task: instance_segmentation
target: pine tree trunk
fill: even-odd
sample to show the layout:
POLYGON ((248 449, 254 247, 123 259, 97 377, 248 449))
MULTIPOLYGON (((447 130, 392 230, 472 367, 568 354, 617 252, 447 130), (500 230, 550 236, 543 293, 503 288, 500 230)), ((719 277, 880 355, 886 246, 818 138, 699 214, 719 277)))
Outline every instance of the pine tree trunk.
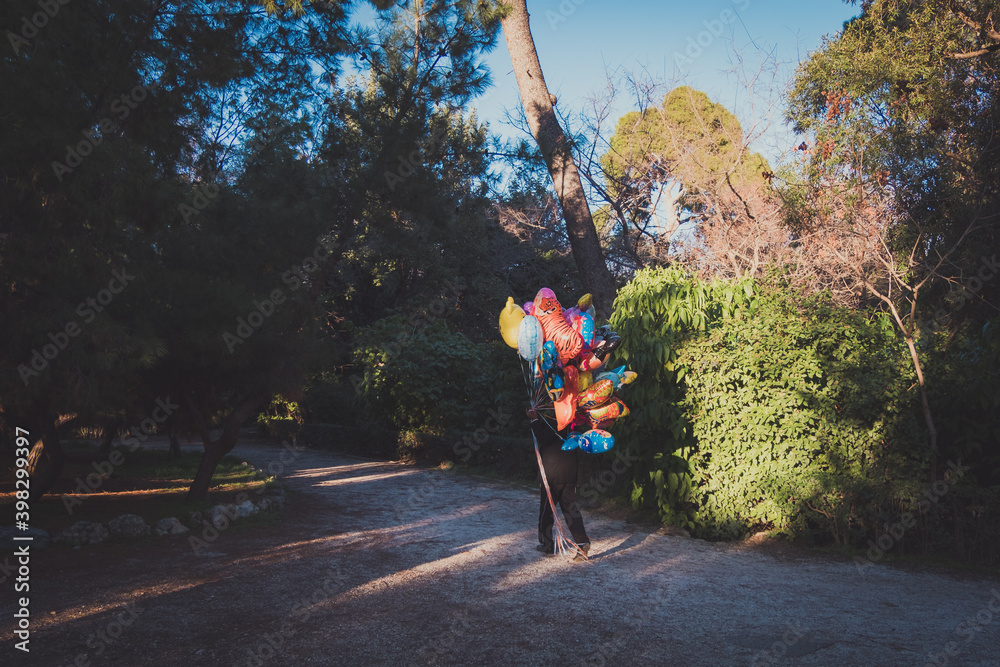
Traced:
POLYGON ((219 463, 234 447, 237 442, 239 431, 245 421, 265 400, 264 396, 257 394, 249 395, 231 411, 224 424, 222 435, 213 440, 209 439, 207 427, 201 414, 190 398, 186 401, 202 424, 202 434, 205 451, 186 498, 187 501, 204 500, 207 496, 213 474, 219 463))
POLYGON ((610 316, 615 293, 614 279, 607 267, 576 165, 573 161, 569 143, 553 109, 553 102, 544 80, 529 25, 529 19, 525 0, 508 0, 510 11, 502 21, 502 26, 529 126, 545 161, 561 206, 573 255, 585 287, 593 295, 596 309, 604 317, 610 316))

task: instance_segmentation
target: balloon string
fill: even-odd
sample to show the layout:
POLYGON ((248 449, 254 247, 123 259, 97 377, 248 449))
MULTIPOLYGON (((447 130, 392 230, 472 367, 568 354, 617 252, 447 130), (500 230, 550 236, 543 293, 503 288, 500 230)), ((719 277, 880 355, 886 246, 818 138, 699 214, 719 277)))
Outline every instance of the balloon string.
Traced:
MULTIPOLYGON (((585 560, 589 561, 587 555, 572 541, 566 538, 561 521, 554 502, 541 457, 537 438, 532 430, 535 452, 548 502, 553 515, 553 526, 555 530, 554 553, 562 554, 575 551, 585 560)), ((519 357, 528 392, 530 407, 536 411, 545 410, 555 410, 550 402, 546 405, 542 404, 549 397, 544 388, 544 381, 538 375, 534 362, 525 360, 519 357)), ((565 440, 544 415, 538 414, 544 424, 555 433, 559 440, 565 440)))
POLYGON ((553 517, 553 526, 555 530, 554 548, 554 552, 561 555, 568 552, 576 551, 578 555, 582 556, 584 561, 589 561, 588 557, 576 543, 566 538, 563 529, 550 489, 542 460, 538 443, 533 430, 532 433, 535 452, 544 487, 553 517))

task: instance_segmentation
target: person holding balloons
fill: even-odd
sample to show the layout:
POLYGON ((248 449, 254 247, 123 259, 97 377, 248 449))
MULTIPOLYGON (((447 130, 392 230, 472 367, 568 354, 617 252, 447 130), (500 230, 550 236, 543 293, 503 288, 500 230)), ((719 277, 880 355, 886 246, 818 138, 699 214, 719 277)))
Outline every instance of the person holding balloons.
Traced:
POLYGON ((499 317, 499 328, 505 343, 519 352, 529 396, 529 415, 541 479, 541 505, 539 515, 539 550, 549 554, 569 552, 578 560, 587 560, 590 544, 576 498, 578 451, 598 455, 614 447, 614 437, 605 429, 630 412, 615 392, 632 382, 637 375, 621 366, 612 370, 603 364, 621 343, 621 338, 606 325, 596 328, 590 295, 583 296, 573 308, 564 310, 551 289, 542 287, 533 300, 519 306, 511 296, 499 317), (573 540, 566 539, 562 526, 554 517, 559 504, 573 540))

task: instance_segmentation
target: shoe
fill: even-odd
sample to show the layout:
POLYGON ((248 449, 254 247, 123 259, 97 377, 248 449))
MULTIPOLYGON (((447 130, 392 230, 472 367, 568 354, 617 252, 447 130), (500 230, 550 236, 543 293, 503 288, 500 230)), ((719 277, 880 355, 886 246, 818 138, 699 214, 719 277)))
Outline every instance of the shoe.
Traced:
POLYGON ((546 546, 541 544, 536 545, 536 550, 543 553, 545 555, 554 555, 554 548, 550 546, 546 546))
POLYGON ((576 553, 576 554, 573 560, 576 561, 584 561, 589 553, 591 542, 583 542, 576 545, 580 551, 576 553))

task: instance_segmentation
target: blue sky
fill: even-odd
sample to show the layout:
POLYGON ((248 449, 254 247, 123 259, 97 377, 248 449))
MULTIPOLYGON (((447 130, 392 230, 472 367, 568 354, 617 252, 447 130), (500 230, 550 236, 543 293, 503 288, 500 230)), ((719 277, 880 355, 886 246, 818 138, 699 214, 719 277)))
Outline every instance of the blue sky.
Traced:
MULTIPOLYGON (((586 106, 586 99, 605 88, 605 72, 647 72, 651 78, 694 86, 737 113, 747 130, 751 113, 746 90, 726 71, 733 68, 733 51, 741 53, 753 71, 762 51, 772 52, 784 64, 775 83, 783 89, 798 62, 821 45, 823 36, 832 36, 860 9, 839 0, 703 0, 699 2, 657 2, 650 0, 528 0, 532 31, 547 85, 557 95, 562 112, 580 113, 586 106)), ((480 120, 488 121, 494 131, 511 138, 526 136, 504 122, 504 109, 515 109, 520 100, 503 36, 487 59, 495 86, 472 105, 478 108, 480 120)), ((769 132, 753 145, 773 161, 790 148, 791 136, 781 127, 780 109, 769 132)), ((632 101, 623 97, 615 106, 614 120, 635 107, 632 101)))

